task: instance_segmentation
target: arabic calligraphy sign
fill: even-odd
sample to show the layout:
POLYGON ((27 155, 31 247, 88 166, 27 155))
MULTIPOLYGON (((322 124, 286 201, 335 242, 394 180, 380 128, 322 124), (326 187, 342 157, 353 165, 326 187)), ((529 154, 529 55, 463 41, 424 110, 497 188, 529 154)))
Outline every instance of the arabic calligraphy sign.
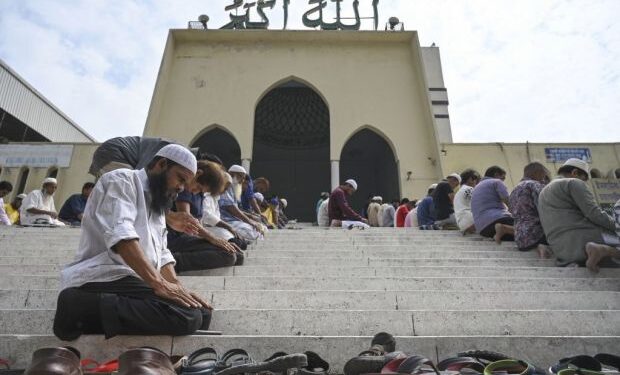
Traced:
MULTIPOLYGON (((355 17, 344 17, 341 3, 345 0, 308 0, 308 5, 314 5, 311 9, 304 13, 302 20, 303 24, 308 27, 313 28, 319 27, 323 30, 360 30, 362 19, 372 19, 374 22, 374 29, 377 30, 378 26, 378 6, 379 0, 367 0, 372 1, 373 13, 372 17, 361 17, 359 10, 359 0, 353 0, 352 7, 355 17), (328 6, 335 8, 335 12, 336 16, 333 22, 325 20, 325 11, 328 6), (352 19, 354 22, 345 22, 344 19, 352 19)), ((266 10, 270 12, 275 8, 277 2, 281 2, 283 14, 283 29, 287 29, 288 21, 290 0, 259 0, 255 1, 237 0, 232 0, 233 2, 225 7, 225 11, 229 12, 230 22, 220 28, 223 29, 267 29, 269 26, 269 20, 266 10), (258 18, 256 21, 253 16, 254 12, 258 18)))

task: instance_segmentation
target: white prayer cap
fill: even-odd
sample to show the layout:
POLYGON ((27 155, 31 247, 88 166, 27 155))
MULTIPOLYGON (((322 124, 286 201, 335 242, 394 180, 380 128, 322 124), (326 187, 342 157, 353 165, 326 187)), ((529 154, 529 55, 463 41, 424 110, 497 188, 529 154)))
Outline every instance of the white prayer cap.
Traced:
POLYGON ((458 180, 459 184, 463 181, 462 180, 461 176, 457 173, 453 173, 447 176, 448 177, 452 177, 458 180))
POLYGON ((50 184, 54 184, 57 185, 57 179, 50 177, 44 179, 42 185, 50 184))
POLYGON ((562 165, 565 166, 571 166, 579 169, 583 171, 590 176, 588 163, 587 162, 580 159, 574 158, 570 158, 562 165))
POLYGON ((255 194, 254 192, 254 197, 257 201, 262 202, 264 201, 264 197, 262 193, 258 192, 256 192, 255 194))
POLYGON ((192 154, 190 150, 183 146, 176 144, 169 144, 164 147, 158 151, 156 155, 170 160, 189 170, 194 174, 196 173, 197 169, 197 162, 196 157, 192 154))
POLYGON ((346 180, 345 183, 348 184, 354 188, 354 190, 357 190, 358 188, 357 182, 353 179, 348 179, 350 180, 346 180))
POLYGON ((283 208, 286 208, 288 204, 287 200, 283 198, 281 200, 280 198, 281 205, 282 203, 283 208))
POLYGON ((372 201, 377 201, 382 202, 382 200, 383 200, 381 196, 374 196, 372 199, 372 201))
POLYGON ((247 174, 245 168, 239 165, 233 165, 229 168, 228 172, 231 173, 238 173, 247 174))
POLYGON ((433 183, 435 184, 430 185, 428 189, 430 190, 433 189, 437 188, 438 184, 437 183, 433 183))
POLYGON ((17 197, 16 198, 24 200, 22 199, 24 199, 28 196, 27 195, 22 193, 22 194, 17 195, 17 197))

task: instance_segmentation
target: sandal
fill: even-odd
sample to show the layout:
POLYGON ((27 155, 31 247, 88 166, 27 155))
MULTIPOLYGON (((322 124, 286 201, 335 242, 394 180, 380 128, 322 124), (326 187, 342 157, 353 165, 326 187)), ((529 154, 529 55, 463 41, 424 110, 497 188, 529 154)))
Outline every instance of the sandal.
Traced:
POLYGON ((601 362, 595 358, 587 355, 579 355, 577 356, 569 357, 561 359, 557 364, 550 367, 549 370, 552 374, 557 374, 561 371, 565 369, 581 369, 598 372, 602 370, 601 362))
POLYGON ((451 371, 472 373, 473 372, 483 374, 485 366, 481 362, 476 359, 472 357, 455 357, 453 358, 449 358, 442 361, 436 367, 441 371, 451 371))
POLYGON ((210 375, 215 373, 216 365, 221 361, 216 351, 213 348, 207 347, 198 350, 189 355, 182 365, 179 374, 182 375, 210 375))
POLYGON ((249 364, 255 363, 246 350, 240 349, 232 349, 227 351, 216 364, 215 368, 215 372, 219 372, 229 368, 249 364))
POLYGON ((544 370, 539 369, 522 360, 508 359, 501 360, 491 363, 485 367, 483 374, 486 375, 494 375, 495 373, 522 375, 542 375, 546 374, 544 370))
POLYGON ((268 361, 257 363, 248 363, 230 367, 216 373, 216 375, 229 375, 245 373, 257 373, 261 372, 284 373, 291 369, 299 369, 308 366, 308 360, 306 355, 298 353, 288 355, 276 356, 268 361))

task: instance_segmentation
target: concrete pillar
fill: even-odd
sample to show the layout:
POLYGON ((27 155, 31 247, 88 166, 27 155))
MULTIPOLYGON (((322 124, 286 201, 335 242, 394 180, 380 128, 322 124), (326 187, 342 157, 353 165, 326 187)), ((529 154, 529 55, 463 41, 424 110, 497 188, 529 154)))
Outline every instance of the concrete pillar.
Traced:
POLYGON ((333 190, 340 185, 339 161, 340 160, 332 160, 331 163, 331 184, 332 190, 333 190))
POLYGON ((251 159, 242 159, 242 165, 248 174, 250 174, 251 159))

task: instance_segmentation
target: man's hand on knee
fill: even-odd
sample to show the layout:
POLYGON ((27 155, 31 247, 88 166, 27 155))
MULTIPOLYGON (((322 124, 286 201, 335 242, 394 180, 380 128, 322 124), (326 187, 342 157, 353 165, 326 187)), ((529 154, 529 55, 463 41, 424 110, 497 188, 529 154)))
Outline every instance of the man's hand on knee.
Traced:
POLYGON ((183 285, 179 283, 175 283, 163 280, 154 286, 154 293, 158 296, 172 301, 182 306, 187 307, 198 308, 203 307, 208 309, 212 309, 209 303, 204 300, 200 296, 185 289, 183 285))

